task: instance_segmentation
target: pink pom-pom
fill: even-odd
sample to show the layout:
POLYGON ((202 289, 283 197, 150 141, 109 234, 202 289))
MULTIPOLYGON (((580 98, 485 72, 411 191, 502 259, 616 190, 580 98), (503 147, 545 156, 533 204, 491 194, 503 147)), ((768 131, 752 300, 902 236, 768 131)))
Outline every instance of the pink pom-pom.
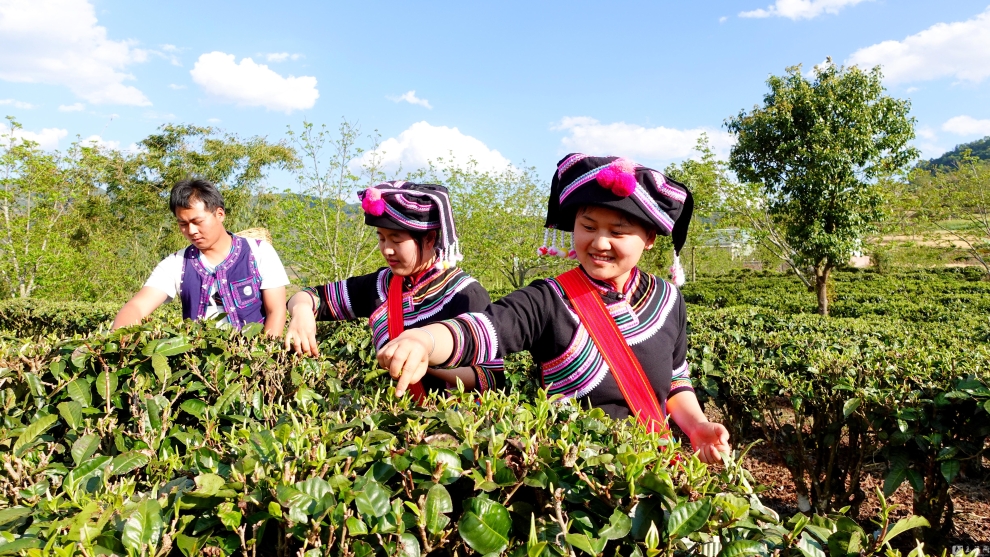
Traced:
POLYGON ((610 190, 615 194, 621 197, 626 197, 632 194, 636 187, 637 183, 635 175, 635 163, 627 159, 617 159, 600 170, 596 176, 596 179, 602 187, 610 190))
POLYGON ((381 191, 375 188, 370 188, 365 191, 361 201, 362 209, 367 213, 374 216, 379 216, 383 214, 385 209, 385 203, 382 198, 381 191))
POLYGON ((548 251, 548 255, 552 256, 556 256, 559 254, 559 250, 555 247, 550 247, 548 251))
POLYGON ((577 254, 576 250, 573 250, 573 249, 568 252, 567 257, 570 259, 577 259, 577 254))

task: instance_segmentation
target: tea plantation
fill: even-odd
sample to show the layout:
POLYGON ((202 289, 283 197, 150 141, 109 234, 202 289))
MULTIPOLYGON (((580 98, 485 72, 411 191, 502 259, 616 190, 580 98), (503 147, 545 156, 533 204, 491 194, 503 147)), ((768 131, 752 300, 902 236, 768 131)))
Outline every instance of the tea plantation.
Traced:
POLYGON ((252 326, 239 333, 162 316, 147 325, 106 333, 114 308, 47 303, 0 302, 0 404, 4 408, 0 434, 0 555, 527 555, 705 555, 709 557, 938 554, 938 541, 952 524, 948 487, 962 474, 986 474, 982 458, 990 428, 990 389, 988 385, 990 284, 961 272, 916 272, 892 276, 840 272, 833 318, 813 316, 814 298, 784 276, 745 273, 687 284, 693 368, 699 396, 724 413, 736 439, 762 438, 784 457, 810 511, 781 517, 763 505, 753 477, 730 458, 724 466, 706 467, 675 444, 645 433, 632 422, 613 422, 599 411, 547 399, 525 376, 530 362, 525 355, 509 361, 511 392, 432 398, 420 407, 396 397, 375 363, 369 335, 360 323, 328 326, 318 360, 289 355, 252 326), (886 505, 869 525, 846 516, 865 498, 858 478, 865 461, 886 463, 886 493, 907 481, 915 491, 914 517, 894 522, 886 505))

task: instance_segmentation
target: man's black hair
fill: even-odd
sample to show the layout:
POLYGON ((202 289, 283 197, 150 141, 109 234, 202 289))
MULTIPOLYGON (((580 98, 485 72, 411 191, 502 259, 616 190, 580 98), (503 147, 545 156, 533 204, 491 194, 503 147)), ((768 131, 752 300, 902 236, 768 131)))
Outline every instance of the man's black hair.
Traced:
POLYGON ((204 179, 196 178, 191 178, 179 181, 172 189, 169 202, 170 210, 175 214, 178 208, 190 208, 194 202, 201 201, 207 211, 213 212, 218 208, 225 208, 222 195, 212 183, 204 179))

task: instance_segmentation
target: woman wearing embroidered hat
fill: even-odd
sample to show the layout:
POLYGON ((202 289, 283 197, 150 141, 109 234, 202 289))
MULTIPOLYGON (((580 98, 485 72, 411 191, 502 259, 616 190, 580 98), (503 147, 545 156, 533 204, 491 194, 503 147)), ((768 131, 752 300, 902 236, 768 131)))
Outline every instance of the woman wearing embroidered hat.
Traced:
POLYGON ((603 409, 615 419, 634 415, 651 430, 665 433, 668 414, 689 437, 693 448, 704 462, 720 462, 719 453, 730 451, 728 431, 721 424, 708 422, 692 389, 687 361, 686 308, 677 286, 636 268, 643 251, 652 249, 657 234, 671 235, 675 248, 674 281, 684 282, 677 252, 683 247, 693 207, 690 191, 656 171, 620 158, 571 154, 559 162, 552 184, 546 224, 554 240, 539 250, 543 254, 562 253, 578 260, 581 266, 553 279, 538 280, 480 311, 405 332, 378 352, 379 363, 399 380, 397 393, 424 374, 427 366, 460 366, 528 349, 540 365, 543 382, 549 393, 577 399, 603 409), (573 232, 571 250, 557 249, 559 231, 573 232))
MULTIPOLYGON (((369 274, 306 289, 294 295, 287 304, 291 318, 285 341, 287 347, 304 354, 317 356, 316 321, 368 318, 376 347, 380 348, 408 327, 420 326, 471 311, 480 311, 489 305, 490 297, 480 283, 456 266, 461 256, 447 189, 443 186, 397 181, 382 183, 358 193, 367 225, 377 227, 378 247, 388 266, 369 274)), ((415 382, 409 389, 418 400, 429 390, 438 390, 461 379, 467 388, 482 391, 494 387, 503 380, 501 360, 493 360, 455 369, 431 370, 420 384, 415 382)))

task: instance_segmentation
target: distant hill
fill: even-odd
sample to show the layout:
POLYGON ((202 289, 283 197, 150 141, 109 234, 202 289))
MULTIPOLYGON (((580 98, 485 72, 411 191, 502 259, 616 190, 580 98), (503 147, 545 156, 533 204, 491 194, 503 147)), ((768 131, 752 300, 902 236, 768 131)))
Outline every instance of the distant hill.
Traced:
POLYGON ((961 157, 963 152, 967 149, 972 151, 971 155, 983 160, 990 160, 990 135, 982 139, 956 146, 953 150, 945 153, 939 157, 924 161, 919 161, 918 166, 922 168, 931 169, 937 167, 954 167, 961 157))

